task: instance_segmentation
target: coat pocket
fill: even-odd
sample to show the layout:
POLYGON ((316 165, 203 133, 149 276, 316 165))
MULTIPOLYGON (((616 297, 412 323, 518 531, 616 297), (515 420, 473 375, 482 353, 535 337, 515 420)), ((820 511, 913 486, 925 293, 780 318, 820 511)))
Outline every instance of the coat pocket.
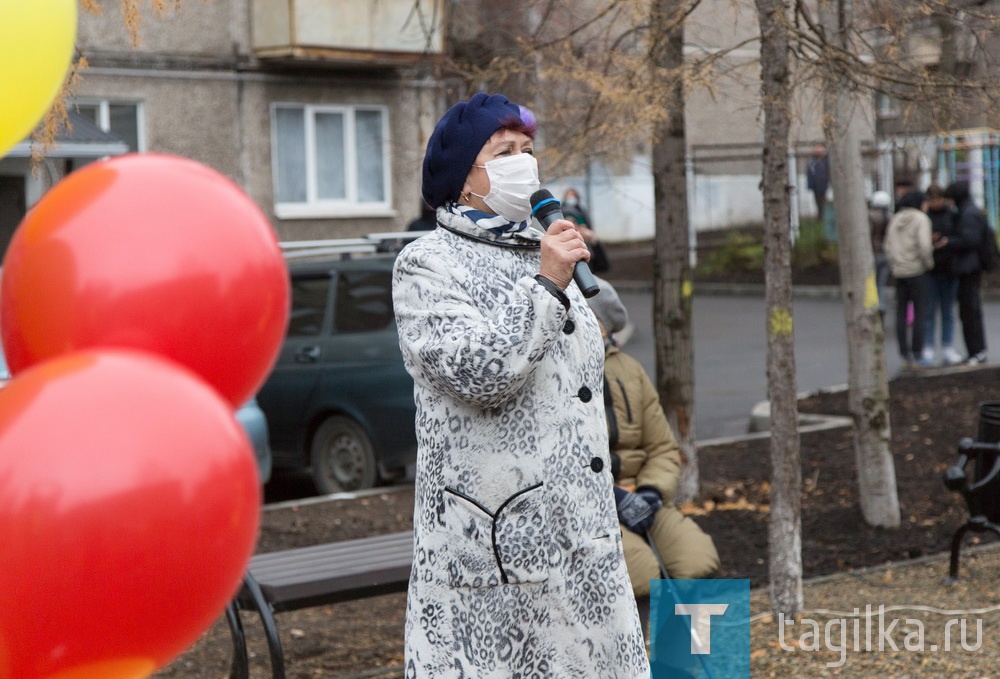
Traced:
POLYGON ((444 519, 447 533, 448 547, 446 565, 449 584, 454 587, 489 587, 501 584, 520 584, 544 582, 548 577, 549 561, 548 552, 552 547, 549 535, 548 518, 543 499, 543 484, 539 483, 518 491, 505 500, 496 510, 490 510, 474 498, 452 488, 444 488, 444 519))

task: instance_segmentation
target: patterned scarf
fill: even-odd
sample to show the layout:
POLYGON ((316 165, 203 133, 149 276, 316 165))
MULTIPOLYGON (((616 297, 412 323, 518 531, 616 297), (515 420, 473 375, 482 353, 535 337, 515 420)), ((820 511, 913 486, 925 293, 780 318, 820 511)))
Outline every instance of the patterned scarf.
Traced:
POLYGON ((509 238, 524 231, 528 228, 530 220, 515 222, 507 221, 504 217, 484 212, 468 206, 460 205, 454 202, 449 202, 444 207, 453 214, 458 215, 470 220, 480 228, 490 232, 500 238, 509 238))

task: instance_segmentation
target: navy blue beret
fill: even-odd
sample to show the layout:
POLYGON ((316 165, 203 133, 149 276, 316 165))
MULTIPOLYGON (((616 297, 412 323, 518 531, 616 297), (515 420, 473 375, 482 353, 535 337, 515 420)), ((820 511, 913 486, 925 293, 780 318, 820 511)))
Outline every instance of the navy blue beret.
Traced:
POLYGON ((509 122, 518 122, 521 117, 519 107, 502 95, 489 95, 479 92, 466 102, 457 103, 449 109, 437 124, 429 140, 423 163, 422 193, 425 202, 435 209, 450 200, 457 200, 470 170, 480 150, 494 133, 509 122))

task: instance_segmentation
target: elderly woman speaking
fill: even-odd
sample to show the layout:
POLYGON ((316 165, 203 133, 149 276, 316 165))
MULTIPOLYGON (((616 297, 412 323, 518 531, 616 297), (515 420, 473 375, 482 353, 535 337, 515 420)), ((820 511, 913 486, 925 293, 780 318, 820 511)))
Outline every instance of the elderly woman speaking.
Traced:
POLYGON ((502 96, 479 94, 452 107, 439 121, 429 141, 423 165, 423 198, 436 211, 437 229, 401 250, 394 271, 394 305, 405 364, 415 383, 417 450, 414 565, 410 580, 406 624, 406 677, 411 678, 556 678, 631 679, 650 676, 640 623, 624 560, 614 502, 603 396, 603 342, 595 319, 572 277, 575 262, 588 259, 588 249, 571 222, 557 219, 544 234, 531 227, 529 197, 538 187, 537 165, 533 153, 534 119, 502 96))

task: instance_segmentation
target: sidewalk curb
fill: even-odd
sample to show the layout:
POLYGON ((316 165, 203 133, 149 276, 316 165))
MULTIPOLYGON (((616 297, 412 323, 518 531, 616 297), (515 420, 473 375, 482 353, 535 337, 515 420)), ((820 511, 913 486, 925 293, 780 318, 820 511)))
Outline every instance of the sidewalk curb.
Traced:
POLYGON ((400 492, 414 485, 410 482, 386 486, 378 486, 364 490, 336 493, 325 495, 319 495, 271 503, 262 504, 263 511, 271 511, 285 509, 294 509, 300 507, 342 500, 353 500, 367 497, 400 492))
MULTIPOLYGON (((701 282, 696 281, 693 285, 694 295, 754 297, 765 297, 765 289, 764 285, 751 284, 719 283, 701 282)), ((793 297, 820 299, 839 299, 841 295, 839 286, 829 285, 801 285, 792 287, 793 297)), ((606 279, 619 291, 641 292, 653 290, 652 281, 627 280, 616 280, 610 277, 606 279)))
MULTIPOLYGON (((853 418, 845 416, 836 416, 812 413, 799 413, 799 432, 802 433, 840 426, 853 426, 853 418)), ((896 377, 932 377, 959 372, 996 369, 996 364, 985 363, 980 365, 970 366, 961 364, 953 366, 937 366, 904 370, 891 377, 890 380, 896 377)), ((757 402, 751 409, 747 436, 755 436, 768 433, 770 426, 770 400, 763 400, 757 402)), ((825 395, 845 392, 850 388, 846 383, 797 394, 796 401, 819 395, 825 395)), ((741 440, 741 436, 717 440, 727 442, 735 442, 741 440)), ((711 445, 718 445, 714 440, 711 445)), ((703 442, 697 442, 699 446, 703 442)))
MULTIPOLYGON (((802 579, 803 587, 837 581, 895 569, 924 565, 940 561, 944 562, 950 559, 950 551, 945 551, 924 555, 910 559, 886 562, 878 565, 865 567, 802 579)), ((966 545, 962 550, 963 557, 995 552, 1000 550, 1000 542, 975 545, 966 545)), ((760 587, 751 591, 767 593, 769 587, 760 587)))
MULTIPOLYGON (((808 413, 798 413, 798 429, 800 433, 804 433, 842 426, 851 426, 853 422, 852 418, 841 416, 831 416, 808 413)), ((749 418, 748 429, 750 433, 760 433, 770 431, 771 413, 771 404, 769 400, 763 400, 756 403, 751 410, 749 418)))
MULTIPOLYGON (((800 415, 799 420, 798 434, 803 434, 853 426, 853 419, 842 416, 815 414, 800 415)), ((771 431, 762 429, 743 435, 700 440, 695 442, 696 448, 713 447, 754 440, 771 438, 771 431)))

